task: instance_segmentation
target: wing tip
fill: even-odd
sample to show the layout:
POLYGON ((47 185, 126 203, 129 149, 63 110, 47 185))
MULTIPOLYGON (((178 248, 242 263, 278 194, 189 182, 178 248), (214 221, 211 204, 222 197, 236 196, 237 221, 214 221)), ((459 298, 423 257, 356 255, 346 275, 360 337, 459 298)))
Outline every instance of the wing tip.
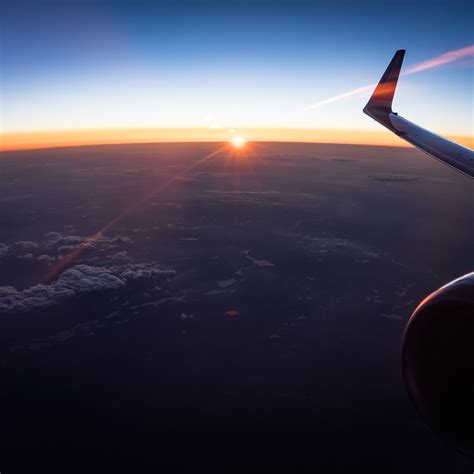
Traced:
POLYGON ((368 102, 363 110, 366 114, 371 115, 371 110, 376 109, 382 110, 386 112, 392 112, 392 103, 401 69, 406 51, 405 49, 398 49, 395 53, 392 59, 380 80, 368 102))

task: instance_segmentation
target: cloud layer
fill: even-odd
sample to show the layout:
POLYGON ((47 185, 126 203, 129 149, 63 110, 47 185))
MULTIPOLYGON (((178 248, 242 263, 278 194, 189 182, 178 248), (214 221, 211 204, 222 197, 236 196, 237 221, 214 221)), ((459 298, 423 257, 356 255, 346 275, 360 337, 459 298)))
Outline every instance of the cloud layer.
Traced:
POLYGON ((175 274, 174 270, 161 269, 157 264, 153 263, 130 264, 112 267, 97 267, 86 265, 76 265, 63 272, 57 280, 48 285, 39 284, 20 292, 11 286, 0 286, 0 313, 23 313, 61 303, 68 299, 88 293, 122 289, 130 281, 142 278, 149 279, 158 276, 171 276, 175 274))
POLYGON ((122 236, 108 237, 102 236, 95 239, 74 235, 63 235, 57 232, 46 233, 42 242, 22 241, 10 243, 0 243, 0 259, 10 259, 14 262, 28 260, 39 265, 45 263, 49 265, 60 260, 70 252, 80 246, 87 246, 92 252, 83 255, 78 263, 62 272, 57 279, 49 284, 38 284, 23 290, 18 290, 11 285, 0 286, 0 314, 24 313, 62 303, 67 300, 87 293, 119 290, 134 281, 146 279, 153 280, 159 277, 168 278, 175 274, 174 270, 164 269, 156 262, 134 262, 124 248, 133 241, 127 237, 122 236), (100 260, 100 266, 95 263, 100 260))

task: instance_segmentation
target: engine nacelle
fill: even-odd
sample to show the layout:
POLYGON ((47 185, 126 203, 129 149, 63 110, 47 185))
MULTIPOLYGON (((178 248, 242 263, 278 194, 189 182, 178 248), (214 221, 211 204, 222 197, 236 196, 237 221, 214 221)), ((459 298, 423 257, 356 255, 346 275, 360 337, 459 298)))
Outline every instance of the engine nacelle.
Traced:
POLYGON ((454 444, 467 455, 474 457, 474 272, 455 280, 436 291, 423 300, 416 309, 408 322, 403 339, 402 356, 402 371, 407 390, 423 420, 444 439, 454 444))

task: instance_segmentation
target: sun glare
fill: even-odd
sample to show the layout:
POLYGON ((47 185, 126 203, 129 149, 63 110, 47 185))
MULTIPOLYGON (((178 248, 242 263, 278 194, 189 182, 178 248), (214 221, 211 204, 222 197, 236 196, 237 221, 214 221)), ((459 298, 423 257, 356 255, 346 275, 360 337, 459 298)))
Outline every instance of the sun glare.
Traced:
POLYGON ((232 145, 236 148, 241 148, 246 144, 246 140, 242 137, 240 136, 233 136, 231 140, 232 145))

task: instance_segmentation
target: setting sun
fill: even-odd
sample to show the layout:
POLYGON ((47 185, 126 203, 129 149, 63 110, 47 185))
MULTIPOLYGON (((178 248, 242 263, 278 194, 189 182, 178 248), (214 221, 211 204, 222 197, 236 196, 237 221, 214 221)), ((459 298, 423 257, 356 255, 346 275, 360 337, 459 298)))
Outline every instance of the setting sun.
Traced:
POLYGON ((236 148, 241 148, 246 144, 246 140, 242 137, 240 136, 233 136, 231 140, 232 145, 236 148))

